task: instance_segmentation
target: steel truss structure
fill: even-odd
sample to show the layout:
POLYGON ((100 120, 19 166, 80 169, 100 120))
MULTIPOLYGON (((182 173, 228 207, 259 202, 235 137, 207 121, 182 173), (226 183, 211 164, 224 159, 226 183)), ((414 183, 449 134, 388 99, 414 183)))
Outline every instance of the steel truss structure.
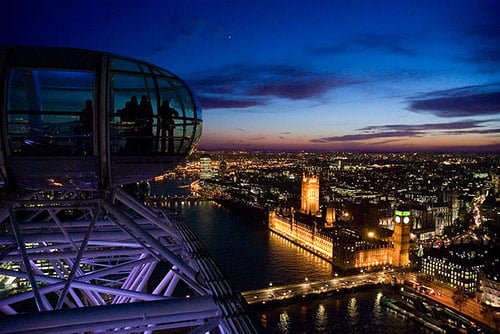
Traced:
POLYGON ((149 208, 118 188, 108 192, 82 191, 32 192, 22 198, 6 201, 0 211, 1 232, 0 237, 0 279, 7 287, 17 287, 0 298, 0 309, 5 315, 0 317, 0 333, 73 333, 77 332, 122 333, 138 332, 151 333, 155 331, 181 328, 190 333, 254 333, 259 331, 248 317, 243 297, 232 289, 195 235, 188 228, 182 220, 174 214, 149 208))

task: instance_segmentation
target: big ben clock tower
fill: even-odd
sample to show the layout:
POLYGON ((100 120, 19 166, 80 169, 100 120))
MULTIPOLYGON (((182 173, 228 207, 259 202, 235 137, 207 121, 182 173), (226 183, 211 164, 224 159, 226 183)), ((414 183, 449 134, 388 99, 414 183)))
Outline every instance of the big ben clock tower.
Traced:
POLYGON ((410 234, 411 218, 411 214, 409 209, 405 207, 400 206, 395 212, 394 222, 393 245, 394 243, 393 256, 393 265, 397 267, 406 266, 410 264, 409 259, 410 234))

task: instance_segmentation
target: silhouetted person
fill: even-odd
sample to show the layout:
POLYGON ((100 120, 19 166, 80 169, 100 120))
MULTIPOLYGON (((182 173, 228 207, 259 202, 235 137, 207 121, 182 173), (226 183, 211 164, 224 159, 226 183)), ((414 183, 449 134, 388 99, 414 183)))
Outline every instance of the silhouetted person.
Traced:
POLYGON ((152 150, 153 139, 152 135, 153 117, 153 110, 149 98, 145 95, 141 95, 141 101, 139 105, 138 124, 138 130, 140 138, 140 152, 150 153, 152 150))
POLYGON ((168 153, 174 153, 174 133, 175 123, 174 118, 179 116, 178 111, 170 107, 170 102, 164 100, 160 106, 159 115, 159 125, 160 129, 159 133, 160 139, 160 152, 165 152, 166 149, 168 153), (168 147, 166 147, 167 138, 168 136, 168 147))
POLYGON ((92 128, 93 126, 92 122, 93 118, 93 111, 92 100, 86 100, 84 109, 81 112, 80 117, 80 121, 83 130, 82 133, 87 134, 92 132, 92 128))
POLYGON ((119 110, 118 111, 118 116, 120 116, 120 122, 121 124, 125 123, 125 125, 129 124, 132 122, 136 122, 138 116, 139 106, 136 96, 132 96, 129 101, 127 101, 124 108, 119 110))
POLYGON ((125 153, 138 153, 140 139, 137 137, 140 135, 139 130, 139 106, 138 101, 136 96, 132 96, 126 104, 124 108, 118 111, 118 115, 120 116, 120 122, 121 126, 124 130, 124 134, 126 138, 125 149, 125 153))

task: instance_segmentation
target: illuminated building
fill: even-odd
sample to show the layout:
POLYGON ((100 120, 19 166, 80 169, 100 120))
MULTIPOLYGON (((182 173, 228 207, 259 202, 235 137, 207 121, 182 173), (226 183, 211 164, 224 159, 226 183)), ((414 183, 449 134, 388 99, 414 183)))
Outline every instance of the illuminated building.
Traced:
POLYGON ((490 220, 493 221, 500 222, 500 198, 497 198, 493 189, 490 189, 481 205, 480 210, 481 215, 483 220, 486 221, 490 220))
POLYGON ((497 195, 497 197, 500 197, 500 174, 493 174, 492 177, 492 182, 495 192, 497 195))
POLYGON ((434 238, 434 237, 443 235, 445 228, 451 227, 454 221, 458 216, 459 206, 459 202, 455 193, 445 193, 442 201, 430 204, 428 203, 424 204, 416 202, 412 203, 410 212, 411 214, 411 227, 412 233, 416 235, 418 239, 423 240, 434 238))
POLYGON ((393 262, 394 266, 406 266, 410 264, 409 259, 410 233, 410 226, 411 214, 409 210, 405 208, 400 208, 395 211, 395 217, 393 239, 394 248, 393 255, 393 262))
POLYGON ((333 263, 345 269, 376 267, 388 265, 392 265, 396 267, 406 266, 410 264, 409 259, 409 252, 411 215, 409 210, 401 208, 395 211, 394 226, 394 232, 392 238, 392 245, 390 242, 376 239, 373 232, 368 232, 368 238, 363 238, 359 233, 344 226, 340 226, 335 229, 333 239, 334 243, 333 248, 333 263))
MULTIPOLYGON (((333 229, 331 237, 327 232, 322 232, 317 229, 318 224, 314 222, 306 222, 308 216, 295 215, 292 210, 291 218, 288 218, 278 214, 274 211, 270 211, 268 218, 269 228, 289 240, 332 262, 333 264, 346 270, 353 269, 373 268, 391 265, 399 267, 409 265, 410 219, 410 212, 406 210, 396 210, 394 221, 395 228, 392 241, 376 238, 373 231, 367 233, 365 238, 357 231, 349 228, 346 222, 340 224, 333 229)), ((334 218, 332 210, 329 217, 334 218)))
POLYGON ((500 283, 499 281, 500 277, 485 277, 481 279, 481 288, 482 292, 481 297, 481 302, 494 307, 500 308, 500 283))
POLYGON ((304 174, 302 179, 301 206, 301 210, 303 213, 310 214, 314 215, 318 213, 319 209, 319 178, 313 175, 307 176, 304 174))
POLYGON ((296 221, 293 217, 293 209, 292 211, 292 218, 288 218, 278 214, 274 211, 270 211, 268 217, 269 228, 274 232, 310 251, 328 260, 332 260, 332 249, 333 245, 331 237, 318 231, 315 226, 310 226, 304 223, 296 221))
POLYGON ((211 163, 211 159, 208 157, 201 157, 200 160, 200 179, 203 180, 211 179, 213 177, 213 173, 211 163))
MULTIPOLYGON (((452 217, 451 202, 449 206, 448 203, 437 203, 432 206, 431 211, 433 219, 433 223, 435 230, 436 235, 441 235, 445 227, 448 227, 452 225, 452 217)), ((458 213, 458 208, 457 211, 458 213)))
POLYGON ((334 207, 330 206, 326 209, 325 221, 326 219, 325 227, 329 227, 327 228, 333 227, 333 226, 336 221, 336 210, 334 207))
POLYGON ((496 308, 500 308, 500 260, 498 256, 499 248, 498 243, 496 245, 487 250, 484 262, 484 269, 481 275, 480 280, 481 302, 496 308))
POLYGON ((483 266, 483 254, 484 250, 475 245, 467 244, 460 244, 445 248, 430 248, 421 260, 421 272, 437 280, 450 285, 451 287, 462 290, 469 293, 473 293, 477 290, 478 284, 479 273, 483 266))
POLYGON ((373 267, 380 267, 388 265, 392 265, 392 260, 393 248, 392 243, 376 239, 363 239, 359 233, 344 226, 338 226, 334 229, 333 236, 333 264, 344 269, 357 269, 373 267))

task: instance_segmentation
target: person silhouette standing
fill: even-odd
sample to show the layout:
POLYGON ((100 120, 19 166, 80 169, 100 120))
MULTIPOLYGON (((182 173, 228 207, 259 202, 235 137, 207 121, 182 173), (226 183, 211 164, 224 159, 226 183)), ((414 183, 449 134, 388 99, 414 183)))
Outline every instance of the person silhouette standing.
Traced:
POLYGON ((139 105, 139 114, 138 118, 139 128, 140 143, 139 148, 141 152, 147 153, 151 153, 152 149, 153 139, 152 135, 153 123, 153 110, 148 96, 142 94, 141 101, 139 105))
POLYGON ((175 123, 174 118, 179 116, 178 111, 170 107, 170 102, 165 100, 161 104, 159 111, 160 137, 160 152, 165 152, 165 149, 171 155, 174 151, 174 133, 175 123), (168 139, 168 148, 167 145, 167 137, 168 139))
POLYGON ((92 123, 93 111, 92 100, 86 100, 84 109, 81 112, 80 117, 80 121, 82 128, 82 133, 85 134, 91 133, 93 124, 92 123))
POLYGON ((132 96, 123 109, 119 110, 120 121, 121 125, 124 129, 124 134, 126 138, 125 149, 124 147, 126 153, 138 153, 139 147, 139 106, 138 101, 136 96, 132 96))

